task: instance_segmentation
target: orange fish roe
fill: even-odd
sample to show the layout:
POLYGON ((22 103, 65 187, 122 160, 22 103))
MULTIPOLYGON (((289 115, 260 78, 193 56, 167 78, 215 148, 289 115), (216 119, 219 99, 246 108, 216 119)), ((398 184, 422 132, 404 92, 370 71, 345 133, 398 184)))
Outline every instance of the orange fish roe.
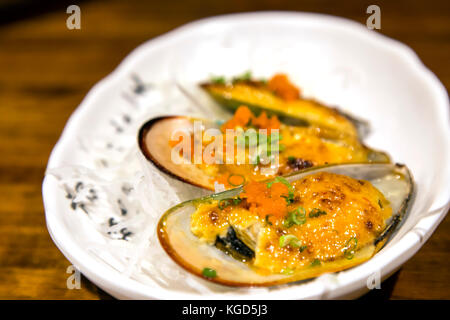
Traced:
POLYGON ((257 127, 263 129, 268 129, 270 134, 271 129, 279 129, 280 127, 280 122, 277 117, 278 116, 273 116, 270 118, 268 118, 265 112, 263 112, 258 116, 260 117, 254 117, 252 121, 252 124, 257 127))
POLYGON ((284 74, 276 74, 269 80, 268 84, 268 88, 281 98, 287 101, 297 100, 300 96, 300 90, 294 85, 289 81, 288 77, 284 74))
POLYGON ((236 111, 233 117, 222 125, 222 131, 224 131, 227 129, 234 129, 237 127, 245 127, 250 121, 254 116, 253 115, 249 108, 245 106, 240 106, 236 111))
POLYGON ((243 128, 250 124, 260 129, 265 129, 269 130, 269 134, 272 129, 280 129, 280 122, 276 115, 269 118, 265 112, 262 112, 257 118, 247 106, 241 105, 236 111, 233 117, 229 120, 223 124, 221 128, 224 133, 226 129, 234 129, 237 127, 241 127, 243 128))
POLYGON ((249 210, 257 214, 261 217, 264 218, 272 216, 276 218, 284 218, 287 214, 287 203, 285 198, 289 191, 286 185, 278 182, 273 183, 269 189, 267 183, 251 181, 251 182, 244 186, 244 190, 239 197, 245 198, 250 207, 249 210))
POLYGON ((228 181, 229 173, 225 173, 215 177, 213 177, 210 179, 211 183, 217 182, 219 184, 223 184, 227 189, 232 187, 228 184, 228 181))

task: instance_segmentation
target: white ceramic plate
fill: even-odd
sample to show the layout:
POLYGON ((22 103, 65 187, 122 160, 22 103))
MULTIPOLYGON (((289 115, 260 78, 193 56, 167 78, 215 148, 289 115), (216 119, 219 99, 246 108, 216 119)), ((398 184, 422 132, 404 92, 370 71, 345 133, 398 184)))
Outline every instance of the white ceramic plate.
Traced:
MULTIPOLYGON (((168 113, 188 112, 190 107, 181 108, 181 104, 188 104, 174 87, 176 83, 201 100, 205 98, 195 90, 195 83, 215 75, 232 76, 251 69, 256 76, 269 76, 276 72, 287 72, 306 94, 369 120, 373 130, 366 141, 368 145, 387 151, 395 161, 407 164, 415 177, 417 196, 406 220, 393 239, 374 257, 364 264, 333 276, 326 275, 310 282, 282 287, 275 290, 248 293, 230 290, 200 294, 138 280, 113 267, 87 249, 87 244, 101 243, 102 237, 91 221, 77 211, 71 210, 66 194, 54 176, 47 175, 43 184, 43 194, 48 228, 53 240, 65 256, 88 278, 111 295, 120 298, 153 299, 252 298, 280 299, 357 297, 367 291, 367 279, 378 273, 383 280, 412 257, 430 236, 447 212, 450 193, 450 156, 449 103, 446 91, 441 83, 421 62, 410 48, 351 21, 329 16, 301 13, 268 12, 231 15, 211 18, 191 23, 141 45, 128 56, 116 70, 94 87, 71 117, 49 160, 48 168, 80 166, 92 167, 92 152, 83 147, 78 141, 103 136, 105 140, 121 141, 123 148, 137 150, 134 134, 147 113, 141 110, 150 107, 155 113, 168 113), (150 88, 156 89, 147 95, 150 88)), ((101 148, 95 159, 102 159, 101 148)), ((194 108, 192 112, 205 112, 194 108)))

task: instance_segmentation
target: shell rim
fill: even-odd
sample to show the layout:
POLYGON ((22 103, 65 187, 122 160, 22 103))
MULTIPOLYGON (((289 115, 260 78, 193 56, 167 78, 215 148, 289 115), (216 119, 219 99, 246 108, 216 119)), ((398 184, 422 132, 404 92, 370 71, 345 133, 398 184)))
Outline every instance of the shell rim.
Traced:
POLYGON ((153 157, 147 146, 145 142, 145 137, 146 135, 158 121, 183 118, 183 116, 177 115, 173 115, 171 116, 161 116, 153 118, 144 123, 140 128, 137 137, 137 141, 139 149, 146 159, 160 170, 166 174, 174 178, 197 187, 212 191, 214 190, 213 188, 206 186, 200 184, 194 181, 192 181, 182 176, 176 174, 169 170, 163 165, 153 157))

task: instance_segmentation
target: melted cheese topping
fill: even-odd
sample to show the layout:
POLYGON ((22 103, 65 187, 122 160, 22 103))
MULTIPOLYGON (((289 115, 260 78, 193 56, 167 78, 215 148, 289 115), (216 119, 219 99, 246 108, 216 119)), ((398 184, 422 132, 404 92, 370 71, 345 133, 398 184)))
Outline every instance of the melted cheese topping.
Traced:
POLYGON ((373 242, 379 236, 386 226, 386 221, 392 214, 392 209, 382 193, 368 181, 358 180, 342 175, 320 172, 305 177, 293 183, 294 201, 288 205, 287 215, 279 216, 275 212, 271 220, 263 219, 253 208, 245 196, 245 192, 241 194, 243 199, 239 205, 229 205, 220 210, 217 201, 199 205, 191 220, 191 230, 199 238, 213 244, 217 236, 223 236, 231 225, 236 230, 252 233, 250 237, 256 239, 254 247, 255 257, 249 264, 262 273, 285 273, 311 264, 340 259, 351 259, 355 251, 373 242), (305 212, 302 224, 286 224, 290 212, 305 212), (282 241, 288 237, 295 238, 294 242, 282 241))
POLYGON ((248 147, 245 153, 245 163, 240 163, 238 157, 238 152, 235 150, 233 163, 227 164, 198 164, 197 166, 210 176, 212 182, 216 181, 228 188, 231 188, 242 183, 230 184, 229 178, 235 176, 243 177, 244 181, 262 181, 278 175, 283 175, 303 169, 290 161, 293 158, 307 163, 306 167, 329 164, 348 163, 367 162, 368 156, 368 150, 357 142, 352 143, 336 142, 327 140, 321 137, 321 132, 319 128, 315 127, 297 127, 284 125, 280 125, 279 132, 282 138, 279 143, 283 146, 278 155, 278 162, 275 161, 275 165, 271 173, 263 172, 262 169, 267 169, 268 165, 260 164, 251 164, 250 157, 251 158, 248 147))
MULTIPOLYGON (((195 163, 210 179, 211 186, 216 181, 228 188, 236 187, 244 182, 266 180, 276 176, 283 175, 309 167, 328 164, 370 162, 370 155, 372 151, 361 144, 357 139, 346 137, 336 136, 336 133, 317 126, 300 127, 281 124, 276 116, 269 117, 263 112, 257 118, 246 106, 242 106, 237 109, 235 116, 222 125, 222 135, 210 136, 204 131, 200 138, 191 136, 190 140, 191 163, 195 163), (271 147, 271 132, 279 129, 278 143, 271 147), (194 159, 196 142, 201 148, 201 159, 194 159), (258 142, 256 133, 261 129, 266 130, 267 135, 261 135, 258 142), (261 150, 273 148, 270 160, 264 157, 270 156, 261 150), (224 133, 231 128, 237 136, 228 136, 224 133), (250 128, 254 131, 245 131, 250 128)), ((181 141, 169 141, 169 145, 173 147, 181 141)))

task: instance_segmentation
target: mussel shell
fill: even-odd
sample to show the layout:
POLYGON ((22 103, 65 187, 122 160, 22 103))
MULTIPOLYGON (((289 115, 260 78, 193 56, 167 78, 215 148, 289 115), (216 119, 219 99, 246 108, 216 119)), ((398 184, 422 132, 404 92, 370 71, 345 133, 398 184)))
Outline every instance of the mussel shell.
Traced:
MULTIPOLYGON (((182 116, 168 116, 155 118, 150 120, 141 126, 138 135, 138 143, 143 156, 161 170, 175 178, 182 181, 198 187, 210 190, 214 190, 214 185, 211 181, 211 177, 207 175, 199 168, 194 164, 183 163, 179 164, 174 163, 171 158, 171 149, 168 143, 171 137, 172 133, 178 129, 183 128, 192 131, 194 118, 182 116)), ((202 123, 210 127, 219 127, 215 122, 202 120, 202 123)))
POLYGON ((190 230, 190 218, 199 203, 230 198, 236 196, 242 191, 242 187, 194 200, 184 202, 168 210, 161 218, 158 225, 158 238, 163 248, 176 263, 194 275, 201 277, 203 268, 211 268, 217 271, 217 277, 207 279, 217 283, 232 286, 270 286, 303 280, 315 277, 326 272, 337 272, 358 265, 371 258, 376 252, 380 250, 396 229, 406 213, 412 198, 414 186, 413 179, 406 166, 395 164, 344 164, 330 166, 316 167, 285 177, 288 181, 292 182, 313 173, 324 171, 334 173, 347 175, 356 179, 368 180, 389 199, 393 214, 386 222, 386 227, 379 237, 375 239, 371 245, 367 245, 355 252, 353 259, 349 260, 344 258, 329 262, 324 262, 319 266, 313 266, 307 267, 290 275, 276 274, 262 275, 256 272, 247 264, 237 260, 214 247, 199 240, 190 230))

